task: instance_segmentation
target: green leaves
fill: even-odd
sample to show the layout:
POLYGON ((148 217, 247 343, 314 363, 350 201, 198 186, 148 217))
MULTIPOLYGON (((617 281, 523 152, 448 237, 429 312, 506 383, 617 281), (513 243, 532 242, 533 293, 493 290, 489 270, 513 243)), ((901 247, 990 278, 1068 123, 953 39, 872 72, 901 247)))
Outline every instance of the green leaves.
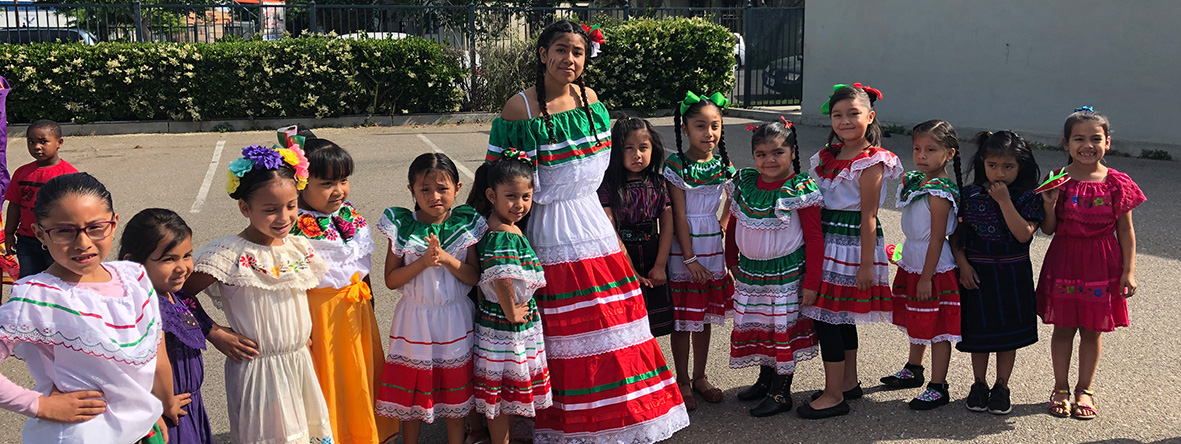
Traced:
POLYGON ((109 120, 199 120, 296 116, 326 117, 372 113, 444 112, 457 110, 461 96, 458 86, 464 74, 456 60, 444 54, 439 44, 418 37, 396 40, 347 40, 313 37, 263 41, 232 41, 213 43, 104 43, 94 46, 63 44, 0 45, 0 71, 13 85, 7 110, 12 122, 26 122, 43 118, 75 123, 109 120))
POLYGON ((633 20, 603 29, 606 41, 602 48, 603 53, 591 62, 587 72, 588 84, 594 88, 609 109, 634 109, 642 111, 671 108, 683 98, 686 90, 731 92, 734 85, 733 35, 725 28, 700 18, 677 18, 660 20, 646 19, 633 20))

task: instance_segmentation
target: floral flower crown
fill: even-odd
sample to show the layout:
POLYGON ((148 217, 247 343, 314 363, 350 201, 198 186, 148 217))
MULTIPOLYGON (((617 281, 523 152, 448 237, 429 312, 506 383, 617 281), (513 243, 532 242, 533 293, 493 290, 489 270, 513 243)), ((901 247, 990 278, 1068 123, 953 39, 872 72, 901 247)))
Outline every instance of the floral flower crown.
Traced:
POLYGON ((294 168, 297 190, 302 190, 306 187, 309 175, 308 170, 308 161, 299 143, 303 141, 302 137, 294 135, 296 131, 296 126, 279 129, 279 140, 285 147, 277 145, 269 148, 259 145, 252 145, 243 148, 241 152, 242 156, 229 164, 227 172, 226 192, 232 196, 240 186, 240 179, 249 172, 257 169, 272 170, 280 168, 284 163, 294 168))

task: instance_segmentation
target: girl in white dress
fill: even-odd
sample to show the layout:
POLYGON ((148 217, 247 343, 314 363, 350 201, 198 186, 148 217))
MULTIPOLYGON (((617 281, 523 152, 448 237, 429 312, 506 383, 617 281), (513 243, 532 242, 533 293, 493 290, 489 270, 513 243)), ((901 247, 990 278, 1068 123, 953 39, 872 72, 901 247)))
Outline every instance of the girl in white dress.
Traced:
POLYGON ((328 268, 306 239, 288 235, 298 217, 298 191, 307 184, 307 161, 298 147, 283 150, 250 145, 242 150, 243 156, 230 164, 227 190, 250 223, 240 234, 218 238, 201 248, 194 257, 195 270, 183 289, 190 295, 206 290, 216 305, 224 311, 230 327, 214 326, 208 339, 229 357, 224 367, 231 442, 236 443, 333 443, 327 407, 319 386, 308 346, 312 327, 306 291, 318 285, 328 268))
POLYGON ((164 442, 161 399, 168 401, 168 411, 175 411, 171 373, 165 349, 157 300, 152 284, 141 265, 130 262, 101 262, 110 251, 118 217, 113 210, 111 195, 99 181, 84 172, 54 177, 40 188, 34 210, 37 221, 35 232, 55 262, 45 271, 17 281, 7 302, 0 307, 0 362, 12 353, 25 362, 36 384, 32 390, 19 386, 0 375, 0 408, 28 416, 22 435, 22 443, 71 443, 100 442, 120 444, 164 442), (164 383, 153 384, 157 370, 168 372, 164 383), (152 393, 168 394, 157 399, 152 393))
POLYGON ((415 210, 393 207, 386 209, 377 228, 391 240, 384 272, 386 287, 401 290, 402 296, 395 309, 390 330, 390 344, 377 397, 377 415, 401 419, 403 426, 403 441, 408 444, 417 443, 423 421, 431 423, 438 417, 446 419, 449 443, 455 444, 464 442, 464 419, 471 410, 474 399, 472 358, 474 306, 467 294, 481 277, 473 247, 488 229, 485 221, 471 206, 452 207, 462 185, 453 162, 444 154, 428 153, 417 157, 409 167, 409 188, 416 202, 415 210))

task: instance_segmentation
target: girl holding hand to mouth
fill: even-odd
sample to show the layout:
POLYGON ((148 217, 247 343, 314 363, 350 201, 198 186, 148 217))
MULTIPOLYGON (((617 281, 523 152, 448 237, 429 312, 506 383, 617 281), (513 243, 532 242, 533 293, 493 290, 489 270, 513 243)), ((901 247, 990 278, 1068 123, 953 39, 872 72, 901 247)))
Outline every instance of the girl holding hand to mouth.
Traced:
POLYGON ((1070 179, 1057 188, 1043 192, 1045 219, 1041 226, 1043 233, 1054 235, 1044 260, 1036 292, 1037 311, 1044 323, 1054 325, 1051 347, 1055 384, 1049 411, 1055 416, 1091 419, 1098 415, 1090 386, 1097 367, 1101 349, 1101 333, 1130 325, 1126 299, 1135 294, 1138 285, 1134 276, 1136 242, 1131 211, 1147 199, 1129 176, 1104 165, 1101 161, 1111 146, 1110 124, 1107 118, 1090 107, 1080 107, 1065 122, 1062 143, 1070 157, 1065 170, 1070 179), (1070 403, 1069 369, 1075 333, 1080 335, 1078 382, 1074 388, 1074 404, 1070 403))
POLYGON ((254 145, 242 149, 242 157, 230 163, 227 191, 237 201, 240 212, 248 221, 248 226, 238 234, 215 239, 196 252, 194 271, 182 290, 191 296, 205 290, 219 308, 223 308, 230 328, 215 326, 209 338, 229 359, 225 364, 225 379, 231 440, 236 443, 333 442, 327 406, 318 384, 309 348, 312 326, 307 300, 307 290, 317 287, 329 267, 304 237, 287 236, 297 221, 299 192, 307 186, 308 164, 300 148, 270 148, 254 145))

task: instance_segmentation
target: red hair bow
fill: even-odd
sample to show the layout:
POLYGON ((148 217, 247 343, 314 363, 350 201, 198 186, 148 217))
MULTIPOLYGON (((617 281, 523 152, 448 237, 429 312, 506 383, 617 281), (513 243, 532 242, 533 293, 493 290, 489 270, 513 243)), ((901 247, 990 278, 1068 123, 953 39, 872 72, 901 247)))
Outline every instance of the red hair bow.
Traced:
POLYGON ((863 85, 860 83, 854 83, 853 87, 862 89, 868 94, 873 97, 875 101, 883 98, 882 92, 880 90, 871 87, 867 85, 863 85))
POLYGON ((784 124, 785 127, 789 128, 793 127, 793 126, 792 122, 788 121, 783 115, 779 116, 780 121, 784 124))
POLYGON ((747 131, 756 131, 763 125, 746 124, 745 126, 747 131))

